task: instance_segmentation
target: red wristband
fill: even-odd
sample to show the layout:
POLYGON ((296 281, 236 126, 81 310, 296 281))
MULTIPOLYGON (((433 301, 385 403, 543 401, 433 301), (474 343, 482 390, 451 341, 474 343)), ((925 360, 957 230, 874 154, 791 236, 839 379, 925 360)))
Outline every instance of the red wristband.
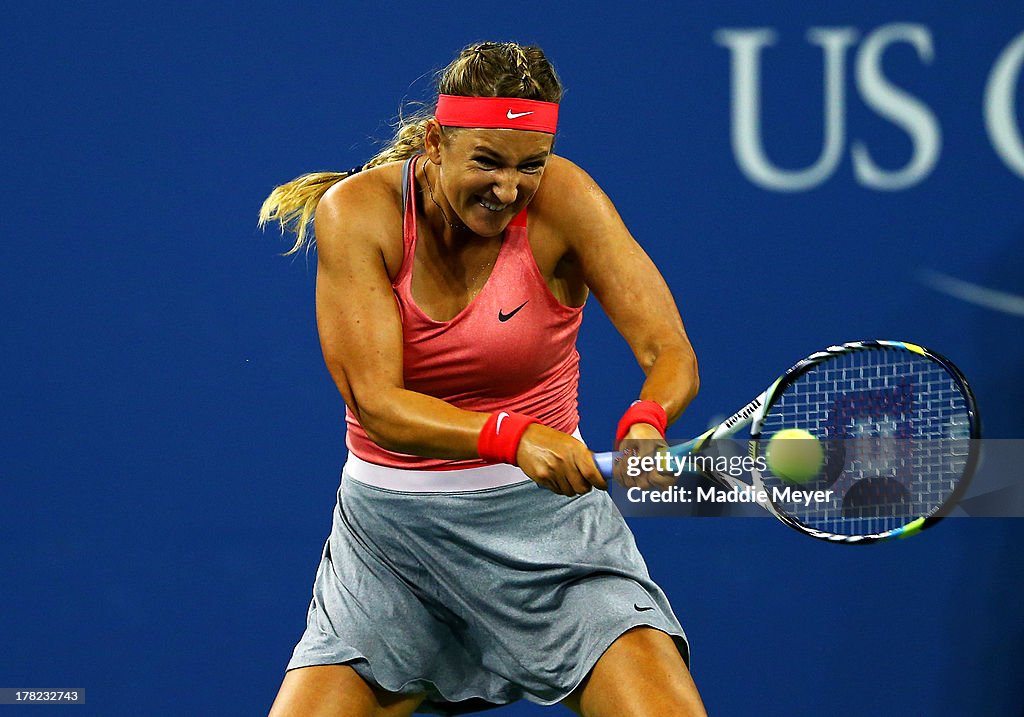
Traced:
POLYGON ((664 438, 668 420, 666 410, 657 402, 645 400, 637 400, 629 407, 620 420, 617 428, 615 444, 616 448, 629 431, 632 426, 638 423, 645 423, 655 426, 664 438))
POLYGON ((540 422, 536 419, 519 413, 505 411, 501 411, 491 414, 480 433, 478 440, 477 449, 480 457, 484 460, 496 463, 505 463, 513 465, 518 465, 516 460, 518 447, 523 434, 529 425, 540 422))

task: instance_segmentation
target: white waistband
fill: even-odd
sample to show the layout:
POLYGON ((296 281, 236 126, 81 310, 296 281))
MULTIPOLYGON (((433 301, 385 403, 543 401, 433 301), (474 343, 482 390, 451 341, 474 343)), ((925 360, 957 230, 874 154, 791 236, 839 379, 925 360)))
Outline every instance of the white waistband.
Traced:
MULTIPOLYGON (((506 464, 497 464, 464 469, 442 470, 412 470, 393 468, 370 463, 350 453, 344 468, 344 474, 350 478, 366 485, 391 490, 406 492, 468 492, 507 486, 529 481, 529 477, 518 467, 506 464)), ((578 439, 582 438, 577 428, 573 435, 578 439)))

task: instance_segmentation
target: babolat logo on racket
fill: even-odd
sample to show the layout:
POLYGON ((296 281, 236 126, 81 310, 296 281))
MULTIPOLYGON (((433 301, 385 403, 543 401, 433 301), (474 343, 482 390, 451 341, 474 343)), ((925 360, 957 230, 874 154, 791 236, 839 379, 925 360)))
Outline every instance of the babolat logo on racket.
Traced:
POLYGON ((761 396, 753 400, 745 407, 725 421, 723 425, 728 429, 735 425, 737 423, 745 420, 752 416, 757 409, 762 405, 761 396))

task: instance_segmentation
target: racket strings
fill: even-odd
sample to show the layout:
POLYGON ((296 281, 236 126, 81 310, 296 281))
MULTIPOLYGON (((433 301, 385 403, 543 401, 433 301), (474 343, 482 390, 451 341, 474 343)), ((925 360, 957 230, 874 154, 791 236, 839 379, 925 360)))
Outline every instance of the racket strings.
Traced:
POLYGON ((839 535, 874 535, 898 529, 913 519, 930 515, 946 502, 956 487, 967 461, 971 426, 969 408, 959 384, 942 365, 928 357, 898 349, 880 348, 833 354, 794 380, 773 404, 762 425, 762 445, 777 431, 787 428, 805 429, 826 443, 826 464, 817 479, 797 487, 766 470, 762 475, 766 489, 798 488, 802 491, 831 491, 824 500, 775 501, 776 507, 811 528, 839 535))

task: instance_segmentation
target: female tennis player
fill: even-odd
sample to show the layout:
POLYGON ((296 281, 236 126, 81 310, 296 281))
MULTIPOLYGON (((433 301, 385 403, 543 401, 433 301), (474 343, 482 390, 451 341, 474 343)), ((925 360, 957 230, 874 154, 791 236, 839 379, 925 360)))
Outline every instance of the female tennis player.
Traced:
POLYGON ((317 319, 325 361, 347 405, 347 459, 303 634, 296 646, 271 716, 460 714, 524 699, 544 704, 560 702, 584 716, 701 715, 705 712, 689 672, 687 639, 662 590, 654 583, 577 429, 578 356, 575 345, 583 305, 592 290, 647 373, 637 402, 625 411, 616 439, 624 451, 664 439, 665 426, 682 412, 698 388, 695 358, 669 290, 654 265, 625 228, 611 202, 584 170, 552 152, 562 88, 542 50, 510 43, 480 43, 467 48, 440 74, 436 107, 404 121, 391 145, 357 172, 308 174, 274 190, 261 209, 261 223, 275 220, 298 234, 292 252, 308 245, 307 224, 313 218, 318 260, 316 292, 317 319))

